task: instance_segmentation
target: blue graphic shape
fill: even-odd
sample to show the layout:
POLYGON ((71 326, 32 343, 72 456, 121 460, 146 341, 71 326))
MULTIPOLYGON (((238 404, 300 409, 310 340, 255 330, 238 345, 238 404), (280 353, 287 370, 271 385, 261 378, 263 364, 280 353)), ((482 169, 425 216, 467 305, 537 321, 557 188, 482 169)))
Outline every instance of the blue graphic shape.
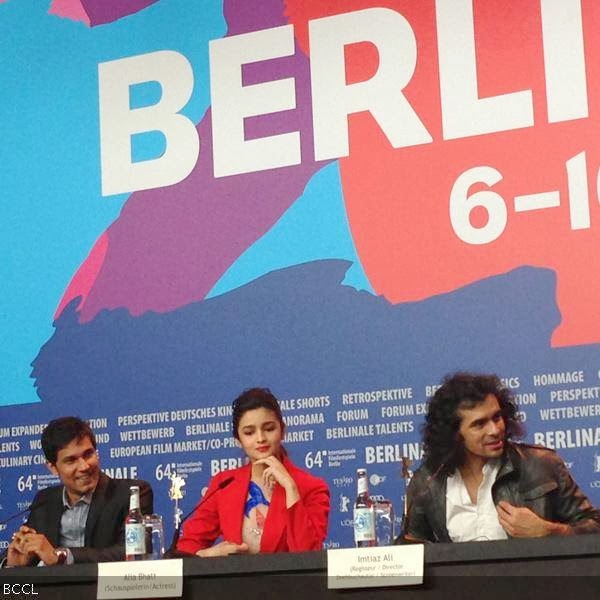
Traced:
MULTIPOLYGON (((191 63, 197 83, 191 100, 182 112, 196 123, 201 119, 209 103, 208 68, 208 40, 223 36, 226 30, 220 2, 200 3, 177 0, 157 3, 140 12, 106 25, 90 28, 81 23, 47 14, 49 3, 36 0, 21 0, 0 5, 0 115, 0 132, 2 140, 0 147, 0 210, 0 280, 3 284, 0 299, 0 329, 4 343, 0 352, 0 405, 39 402, 31 377, 31 362, 52 332, 53 314, 69 282, 100 235, 119 214, 128 195, 101 197, 99 145, 98 63, 147 53, 166 48, 182 53, 191 63)), ((160 137, 150 135, 135 141, 134 159, 147 158, 160 151, 160 137)), ((133 104, 139 103, 140 92, 133 92, 133 104)), ((151 101, 152 90, 141 91, 151 101)))
POLYGON ((345 207, 338 163, 334 162, 320 170, 309 182, 304 193, 282 216, 274 226, 239 257, 215 285, 207 297, 211 298, 235 289, 272 271, 321 259, 345 259, 353 262, 344 279, 344 284, 359 290, 373 291, 360 262, 351 234, 345 207))
POLYGON ((539 368, 565 370, 571 356, 592 364, 600 345, 556 350, 550 349, 550 336, 561 318, 554 301, 555 277, 553 271, 526 267, 421 302, 395 305, 380 297, 341 284, 350 265, 349 261, 323 260, 274 271, 234 291, 163 314, 149 312, 135 318, 125 309, 103 310, 89 323, 79 325, 73 300, 55 324, 56 330, 34 361, 34 374, 41 398, 49 405, 106 406, 108 400, 122 412, 137 408, 140 397, 151 407, 196 406, 200 397, 215 402, 236 396, 239 388, 253 383, 270 385, 275 389, 309 393, 314 385, 345 389, 366 389, 407 381, 437 382, 444 374, 459 369, 518 373, 539 368), (522 302, 505 302, 515 294, 509 290, 519 290, 522 302))

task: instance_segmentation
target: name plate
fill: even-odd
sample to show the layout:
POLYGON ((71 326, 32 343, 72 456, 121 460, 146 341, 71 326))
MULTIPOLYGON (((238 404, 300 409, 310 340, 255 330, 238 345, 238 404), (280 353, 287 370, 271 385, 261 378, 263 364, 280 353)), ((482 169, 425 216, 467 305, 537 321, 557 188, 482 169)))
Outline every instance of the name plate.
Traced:
POLYGON ((112 599, 181 597, 183 589, 183 559, 173 559, 171 560, 141 561, 107 562, 98 564, 98 579, 97 600, 112 599))
POLYGON ((328 589, 332 589, 417 585, 423 584, 424 558, 424 547, 421 543, 416 545, 339 549, 327 550, 328 589))

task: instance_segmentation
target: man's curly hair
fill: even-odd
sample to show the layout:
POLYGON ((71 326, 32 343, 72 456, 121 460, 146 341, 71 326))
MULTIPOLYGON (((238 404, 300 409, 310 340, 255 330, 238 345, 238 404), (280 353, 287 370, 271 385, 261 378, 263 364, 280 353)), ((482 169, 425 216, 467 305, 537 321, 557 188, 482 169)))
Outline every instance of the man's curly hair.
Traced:
POLYGON ((428 410, 422 430, 423 440, 424 462, 431 472, 441 472, 450 475, 463 463, 465 455, 464 448, 459 431, 461 418, 458 414, 458 409, 469 409, 483 402, 490 393, 497 397, 506 429, 506 439, 523 437, 524 431, 518 418, 513 394, 508 388, 504 387, 497 376, 464 372, 459 372, 445 377, 442 384, 428 402, 428 410))

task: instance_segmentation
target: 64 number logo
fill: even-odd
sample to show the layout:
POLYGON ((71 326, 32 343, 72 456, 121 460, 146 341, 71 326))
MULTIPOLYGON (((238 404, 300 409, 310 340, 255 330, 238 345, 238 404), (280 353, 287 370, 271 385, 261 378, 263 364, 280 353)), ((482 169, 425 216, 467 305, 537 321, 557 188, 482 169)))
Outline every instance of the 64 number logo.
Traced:
POLYGON ((32 491, 33 489, 33 483, 36 479, 36 475, 31 475, 27 476, 20 476, 17 481, 17 489, 19 492, 23 492, 27 490, 32 491))
POLYGON ((157 481, 161 481, 165 478, 170 478, 172 474, 176 472, 176 467, 175 463, 169 463, 164 465, 160 464, 157 465, 155 471, 155 477, 157 481))
POLYGON ((323 465, 323 459, 327 454, 327 450, 320 450, 315 452, 309 451, 305 456, 305 465, 308 469, 312 469, 316 464, 320 469, 323 465))

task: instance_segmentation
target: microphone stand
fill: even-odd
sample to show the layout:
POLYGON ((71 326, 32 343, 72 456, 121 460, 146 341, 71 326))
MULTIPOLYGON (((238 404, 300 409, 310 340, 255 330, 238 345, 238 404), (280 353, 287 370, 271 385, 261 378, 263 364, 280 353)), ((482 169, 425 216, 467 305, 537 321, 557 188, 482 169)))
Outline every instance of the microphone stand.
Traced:
POLYGON ((185 521, 191 516, 209 499, 218 492, 225 488, 233 482, 235 478, 232 475, 218 484, 218 486, 209 493, 205 495, 195 507, 181 519, 179 526, 175 530, 170 546, 164 554, 164 558, 177 558, 195 556, 195 554, 179 550, 177 550, 176 546, 179 539, 182 526, 185 521))

